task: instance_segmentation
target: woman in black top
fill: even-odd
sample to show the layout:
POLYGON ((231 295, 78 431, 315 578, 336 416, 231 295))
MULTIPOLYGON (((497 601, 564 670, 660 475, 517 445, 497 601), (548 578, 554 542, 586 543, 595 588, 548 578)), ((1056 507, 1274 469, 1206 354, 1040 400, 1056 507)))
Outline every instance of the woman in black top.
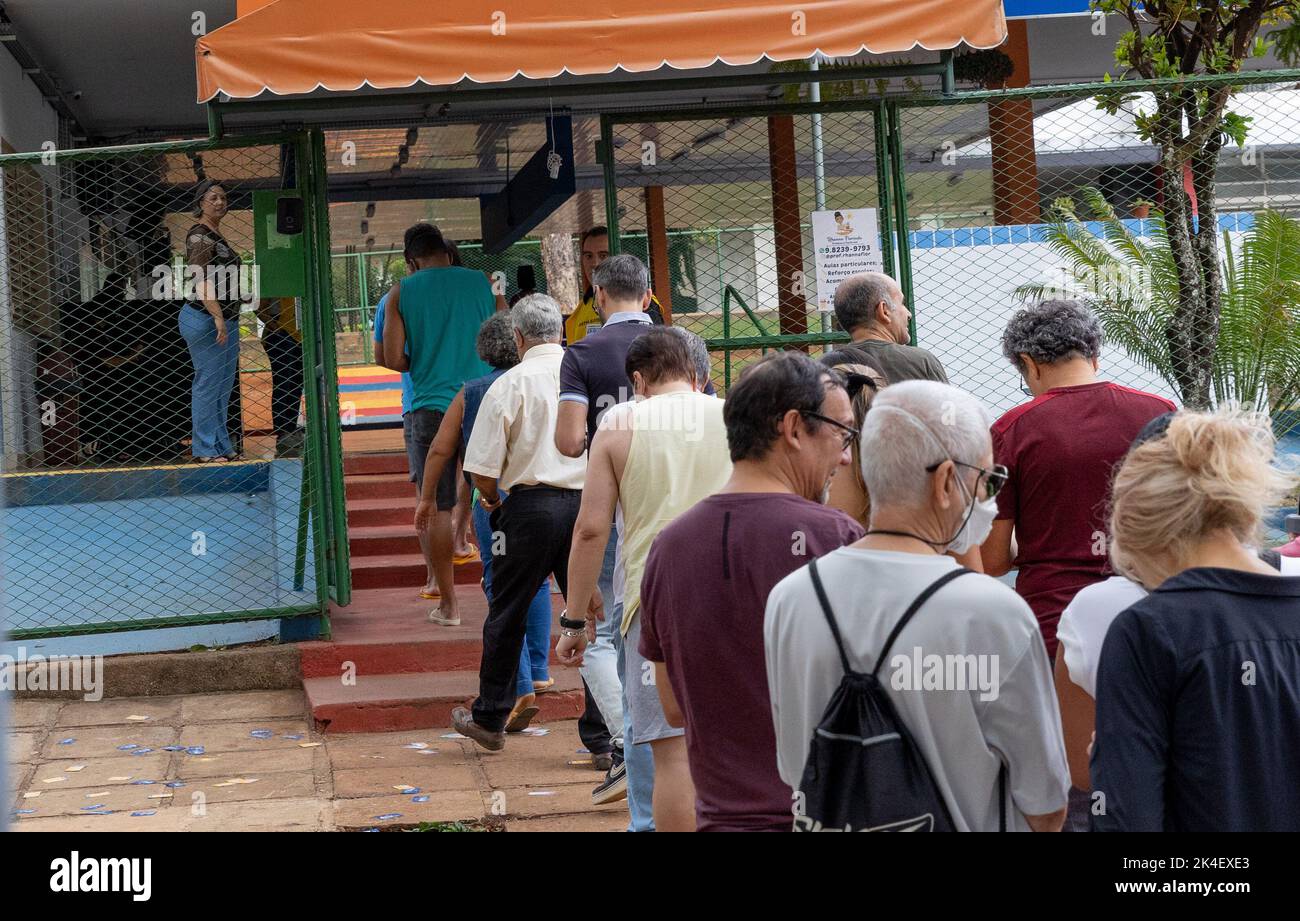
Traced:
POLYGON ((240 283, 242 261, 218 230, 228 208, 227 192, 219 183, 207 179, 196 188, 194 214, 198 219, 186 234, 186 286, 193 282, 193 291, 179 317, 179 329, 188 346, 195 373, 191 393, 192 435, 191 453, 197 462, 206 463, 237 459, 238 453, 232 444, 228 427, 228 412, 238 368, 238 318, 241 304, 240 283))
POLYGON ((1107 630, 1098 664, 1095 741, 1091 762, 1094 830, 1209 831, 1300 829, 1300 577, 1283 575, 1258 557, 1255 547, 1262 522, 1296 481, 1273 468, 1274 441, 1267 418, 1225 411, 1214 413, 1179 412, 1162 434, 1132 449, 1116 475, 1112 495, 1111 556, 1117 570, 1151 591, 1119 615, 1107 630))

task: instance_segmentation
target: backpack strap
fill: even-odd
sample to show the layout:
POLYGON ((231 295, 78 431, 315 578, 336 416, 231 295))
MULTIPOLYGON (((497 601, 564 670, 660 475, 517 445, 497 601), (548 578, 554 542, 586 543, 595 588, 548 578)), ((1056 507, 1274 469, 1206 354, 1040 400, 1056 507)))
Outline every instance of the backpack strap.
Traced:
POLYGON ((928 586, 918 595, 893 628, 888 636, 871 673, 873 677, 877 674, 881 666, 887 659, 889 651, 898 635, 924 603, 937 591, 952 580, 972 571, 964 567, 959 567, 936 580, 928 586))
POLYGON ((850 665, 838 626, 818 572, 816 558, 810 562, 809 567, 811 579, 819 602, 837 647, 845 674, 853 674, 854 672, 850 665))

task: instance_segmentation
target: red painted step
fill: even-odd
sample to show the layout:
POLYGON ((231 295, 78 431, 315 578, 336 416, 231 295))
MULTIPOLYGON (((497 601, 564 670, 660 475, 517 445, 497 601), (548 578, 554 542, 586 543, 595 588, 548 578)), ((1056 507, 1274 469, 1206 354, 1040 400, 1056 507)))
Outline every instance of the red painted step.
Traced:
POLYGON ((358 499, 395 498, 407 499, 413 504, 416 500, 415 488, 406 473, 345 477, 345 495, 348 502, 358 499))
MULTIPOLYGON (((351 561, 352 586, 354 590, 377 589, 423 585, 428 572, 423 557, 419 553, 403 554, 386 554, 355 557, 351 561)), ((481 562, 477 561, 455 566, 454 577, 457 584, 477 585, 482 576, 481 562)))
POLYGON ((391 498, 365 499, 348 500, 346 504, 349 529, 364 527, 400 525, 413 526, 414 516, 416 506, 413 494, 408 501, 401 501, 391 498))
POLYGON ((408 460, 404 451, 383 453, 345 455, 344 460, 344 475, 349 476, 395 474, 408 474, 408 460))
POLYGON ((363 556, 416 554, 420 553, 419 541, 412 522, 401 524, 370 526, 360 526, 354 525, 349 527, 349 546, 351 558, 355 558, 363 556))
MULTIPOLYGON (((345 684, 336 676, 304 679, 303 684, 317 728, 331 733, 396 731, 451 726, 451 709, 471 704, 478 692, 478 670, 369 675, 359 672, 355 684, 345 684)), ((577 669, 561 669, 556 674, 555 692, 538 695, 539 721, 575 719, 581 715, 585 699, 577 669)), ((429 742, 436 747, 436 739, 429 742)))

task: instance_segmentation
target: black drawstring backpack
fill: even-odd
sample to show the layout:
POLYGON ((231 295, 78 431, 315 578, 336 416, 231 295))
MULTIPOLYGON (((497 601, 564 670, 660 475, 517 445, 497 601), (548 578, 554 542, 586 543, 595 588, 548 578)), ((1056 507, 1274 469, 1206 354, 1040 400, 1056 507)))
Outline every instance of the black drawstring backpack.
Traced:
MULTIPOLYGON (((945 584, 971 571, 962 567, 944 575, 922 591, 892 629, 871 673, 853 671, 814 560, 809 567, 813 585, 840 655, 844 674, 814 733, 801 781, 802 811, 795 819, 795 831, 955 831, 951 815, 923 756, 877 676, 897 636, 923 604, 945 584)), ((1000 829, 1005 831, 1005 765, 999 771, 1000 829)))

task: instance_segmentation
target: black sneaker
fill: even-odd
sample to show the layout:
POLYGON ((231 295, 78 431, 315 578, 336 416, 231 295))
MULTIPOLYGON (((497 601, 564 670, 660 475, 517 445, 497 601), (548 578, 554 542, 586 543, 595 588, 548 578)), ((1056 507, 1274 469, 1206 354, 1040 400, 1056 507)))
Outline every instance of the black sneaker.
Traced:
POLYGON ((608 772, 603 782, 592 790, 592 805, 601 805, 625 799, 627 795, 626 763, 620 759, 608 772))

